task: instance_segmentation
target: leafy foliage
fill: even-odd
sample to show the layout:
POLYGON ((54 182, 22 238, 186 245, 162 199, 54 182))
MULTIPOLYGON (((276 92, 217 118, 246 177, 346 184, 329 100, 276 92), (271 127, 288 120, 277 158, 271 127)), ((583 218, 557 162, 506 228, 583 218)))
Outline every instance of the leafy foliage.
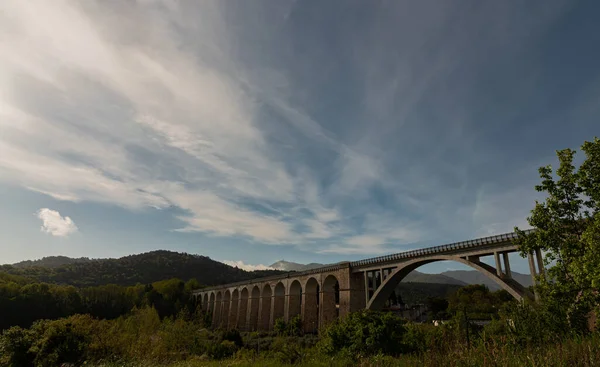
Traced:
POLYGON ((333 354, 341 352, 347 353, 353 356, 362 356, 375 355, 381 353, 392 355, 396 355, 403 352, 406 349, 402 342, 402 337, 405 331, 405 321, 391 313, 383 313, 366 310, 352 313, 334 323, 323 331, 320 342, 320 346, 323 351, 328 354, 333 354))
POLYGON ((536 288, 545 303, 552 303, 556 309, 563 308, 562 312, 569 321, 570 329, 576 332, 583 332, 587 327, 588 313, 600 304, 600 295, 598 291, 600 284, 600 205, 600 139, 596 138, 591 142, 585 142, 582 147, 586 157, 578 169, 573 163, 575 151, 570 149, 557 151, 560 166, 554 173, 551 166, 541 167, 539 171, 542 181, 535 189, 546 194, 546 200, 536 203, 527 222, 537 230, 531 234, 527 234, 517 228, 519 235, 518 243, 523 257, 536 250, 541 250, 544 254, 544 263, 548 268, 546 276, 539 277, 540 285, 536 288))
POLYGON ((30 279, 11 275, 0 279, 0 330, 16 325, 24 327, 31 325, 34 321, 42 319, 55 319, 76 314, 88 314, 94 317, 106 319, 113 319, 128 313, 135 307, 139 308, 147 306, 154 307, 162 318, 175 315, 184 309, 193 312, 196 306, 191 294, 195 281, 184 282, 178 279, 172 279, 151 284, 126 287, 114 285, 108 285, 80 288, 43 283, 32 283, 30 279))

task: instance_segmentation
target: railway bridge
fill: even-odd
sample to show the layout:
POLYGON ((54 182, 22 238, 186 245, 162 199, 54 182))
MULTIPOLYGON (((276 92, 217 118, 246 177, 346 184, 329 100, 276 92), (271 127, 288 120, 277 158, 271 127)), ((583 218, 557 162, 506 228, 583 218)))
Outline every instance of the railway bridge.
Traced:
MULTIPOLYGON (((300 314, 305 332, 315 332, 321 327, 350 312, 366 309, 378 310, 383 308, 397 284, 412 271, 423 265, 438 261, 458 261, 484 274, 517 299, 534 298, 530 291, 512 278, 508 254, 519 250, 513 242, 517 237, 516 232, 493 236, 350 262, 343 262, 301 272, 291 272, 279 275, 201 289, 194 292, 203 309, 211 313, 213 328, 235 328, 246 331, 272 330, 275 320, 282 318, 287 321, 300 314), (495 267, 480 261, 485 256, 494 256, 495 267)), ((537 252, 528 255, 530 270, 535 283, 535 276, 544 271, 541 253, 537 252)))

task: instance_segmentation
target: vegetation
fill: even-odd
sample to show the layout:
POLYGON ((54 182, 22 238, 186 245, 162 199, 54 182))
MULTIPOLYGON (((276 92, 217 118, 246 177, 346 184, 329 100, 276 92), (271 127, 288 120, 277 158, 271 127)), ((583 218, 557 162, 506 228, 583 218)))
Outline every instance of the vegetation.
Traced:
POLYGON ((388 312, 364 311, 353 313, 331 324, 317 335, 302 335, 300 319, 276 320, 274 333, 241 333, 236 330, 212 331, 207 328, 210 317, 189 301, 189 291, 199 283, 175 279, 130 287, 108 286, 77 288, 35 282, 29 277, 0 273, 0 314, 10 319, 9 325, 0 336, 0 366, 56 366, 65 364, 95 366, 254 366, 525 366, 594 366, 600 362, 600 333, 592 322, 599 311, 600 253, 600 217, 597 212, 600 201, 600 139, 582 146, 587 158, 577 170, 573 165, 573 150, 558 151, 560 164, 555 181, 551 167, 540 168, 542 183, 536 188, 548 195, 544 203, 537 203, 528 222, 538 230, 530 235, 518 230, 522 256, 539 249, 543 251, 548 272, 541 275, 535 290, 540 296, 540 302, 518 302, 510 299, 504 291, 491 292, 484 286, 465 286, 446 299, 430 297, 427 301, 437 316, 444 314, 448 320, 440 325, 410 323, 388 312), (27 319, 63 317, 55 320, 37 320, 29 327, 16 310, 33 315, 27 319), (482 327, 468 320, 485 317, 491 322, 482 327))
POLYGON ((584 142, 582 149, 587 157, 578 169, 573 162, 575 151, 570 149, 560 150, 557 154, 560 164, 559 168, 554 173, 551 166, 541 167, 539 171, 542 182, 535 190, 546 193, 545 201, 536 203, 527 222, 537 230, 533 233, 527 234, 517 228, 520 237, 518 242, 523 257, 536 250, 544 252, 544 262, 547 268, 547 275, 540 275, 537 290, 544 301, 543 303, 566 321, 573 332, 582 333, 588 326, 588 318, 597 311, 600 304, 600 156, 600 139, 595 138, 593 142, 584 142))

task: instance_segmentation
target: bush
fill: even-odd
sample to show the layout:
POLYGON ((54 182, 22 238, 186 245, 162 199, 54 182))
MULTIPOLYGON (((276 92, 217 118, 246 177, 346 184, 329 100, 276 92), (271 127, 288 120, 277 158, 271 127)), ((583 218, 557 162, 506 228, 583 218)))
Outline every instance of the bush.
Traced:
POLYGON ((273 357, 279 362, 283 364, 293 364, 302 358, 302 351, 300 346, 294 338, 284 337, 276 337, 270 347, 273 357))
POLYGON ((347 315, 345 318, 335 322, 323 331, 319 345, 320 350, 327 354, 332 355, 340 352, 349 354, 354 357, 359 357, 375 355, 382 353, 389 355, 397 355, 404 352, 406 348, 403 343, 403 336, 406 331, 404 326, 405 321, 391 313, 379 312, 364 310, 347 315))
POLYGON ((37 353, 33 363, 37 366, 57 366, 66 363, 78 364, 84 360, 91 337, 77 322, 72 316, 71 318, 48 322, 44 321, 34 324, 33 331, 36 339, 30 351, 37 353))
POLYGON ((239 330, 235 329, 230 329, 232 330, 227 330, 222 332, 220 336, 220 341, 230 341, 232 342, 239 348, 243 346, 243 340, 239 330))
POLYGON ((302 323, 300 315, 295 315, 287 324, 282 317, 275 321, 274 327, 274 331, 280 336, 298 336, 302 335, 302 323))
POLYGON ((217 344, 213 344, 213 346, 208 348, 207 354, 213 359, 219 360, 231 357, 235 354, 238 349, 234 342, 226 340, 221 341, 223 342, 217 344))
POLYGON ((35 355, 30 350, 32 343, 32 339, 30 330, 15 326, 4 331, 0 337, 0 366, 32 366, 35 355))

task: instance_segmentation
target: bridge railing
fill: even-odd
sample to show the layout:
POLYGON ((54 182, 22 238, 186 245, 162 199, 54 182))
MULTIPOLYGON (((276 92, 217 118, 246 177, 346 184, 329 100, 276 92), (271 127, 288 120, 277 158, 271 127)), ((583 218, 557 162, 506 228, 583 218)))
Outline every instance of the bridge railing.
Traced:
MULTIPOLYGON (((458 242, 432 247, 376 257, 350 262, 342 262, 299 272, 288 272, 283 274, 220 285, 204 288, 193 293, 196 293, 213 290, 242 286, 271 281, 286 279, 292 277, 296 277, 326 272, 335 271, 348 266, 352 267, 356 267, 379 263, 391 262, 397 260, 441 253, 449 251, 468 249, 486 245, 511 241, 517 238, 517 233, 513 232, 503 234, 485 237, 477 239, 458 242)), ((531 229, 523 231, 527 234, 535 231, 531 229)))
MULTIPOLYGON (((432 247, 414 250, 388 255, 365 259, 351 262, 349 266, 354 267, 363 266, 378 263, 383 263, 408 258, 413 258, 421 256, 441 253, 450 251, 466 249, 478 247, 484 245, 500 243, 515 240, 518 236, 516 232, 497 235, 453 243, 432 247)), ((523 231, 527 234, 535 231, 531 229, 523 231)))

